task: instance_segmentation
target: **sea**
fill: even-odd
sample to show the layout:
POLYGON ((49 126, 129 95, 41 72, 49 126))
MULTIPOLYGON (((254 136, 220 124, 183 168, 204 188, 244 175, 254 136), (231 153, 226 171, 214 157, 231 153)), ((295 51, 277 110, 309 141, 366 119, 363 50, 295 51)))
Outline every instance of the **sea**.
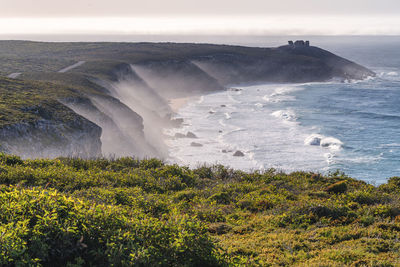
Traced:
MULTIPOLYGON (((233 168, 252 171, 257 170, 263 171, 273 168, 279 171, 291 172, 296 171, 310 171, 325 174, 334 173, 339 171, 349 176, 376 185, 384 183, 391 177, 400 175, 400 38, 391 36, 311 37, 298 36, 298 38, 310 40, 311 44, 327 50, 365 66, 374 71, 377 75, 361 81, 350 81, 344 82, 333 80, 321 83, 281 84, 251 84, 244 86, 231 86, 228 90, 191 98, 186 105, 178 110, 176 117, 185 119, 182 127, 166 130, 166 134, 173 136, 177 133, 194 133, 198 138, 171 138, 167 141, 170 148, 170 156, 169 161, 194 167, 206 164, 223 164, 233 168), (243 152, 243 156, 234 156, 237 151, 243 152)), ((253 46, 275 46, 297 38, 290 37, 260 38, 252 42, 232 43, 253 46)))

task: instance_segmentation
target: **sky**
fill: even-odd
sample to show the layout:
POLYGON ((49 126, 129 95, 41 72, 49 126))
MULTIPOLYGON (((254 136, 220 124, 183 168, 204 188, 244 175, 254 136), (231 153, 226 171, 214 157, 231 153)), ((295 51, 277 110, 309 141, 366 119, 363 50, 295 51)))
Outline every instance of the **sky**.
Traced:
POLYGON ((327 35, 400 35, 400 0, 200 0, 70 0, 66 1, 46 0, 1 0, 0 19, 0 34, 151 34, 215 34, 296 35, 304 34, 327 35))

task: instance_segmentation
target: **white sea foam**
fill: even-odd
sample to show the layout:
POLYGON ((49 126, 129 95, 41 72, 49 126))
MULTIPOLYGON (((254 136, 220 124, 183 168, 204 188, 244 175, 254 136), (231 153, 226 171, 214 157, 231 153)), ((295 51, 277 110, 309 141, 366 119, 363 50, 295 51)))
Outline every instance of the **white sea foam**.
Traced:
MULTIPOLYGON (((384 181, 382 178, 398 175, 400 168, 398 162, 400 147, 398 135, 399 121, 397 116, 382 116, 373 114, 398 114, 399 109, 396 101, 400 96, 400 67, 393 57, 393 52, 388 59, 380 58, 374 71, 379 75, 359 81, 336 79, 326 83, 280 84, 267 84, 236 88, 226 91, 211 94, 190 102, 186 107, 179 111, 179 116, 185 121, 180 132, 184 133, 190 131, 199 136, 198 142, 204 144, 202 148, 191 147, 189 139, 172 138, 167 140, 171 145, 171 157, 186 165, 196 166, 195 162, 219 163, 246 170, 272 167, 286 171, 299 170, 334 171, 338 169, 353 177, 368 180, 384 181), (245 157, 232 157, 236 149, 244 152, 245 157), (215 114, 209 114, 210 109, 216 110, 215 114)), ((364 61, 374 64, 375 55, 364 61)))
POLYGON ((399 76, 399 75, 398 71, 396 71, 389 69, 385 69, 381 70, 378 74, 378 77, 383 78, 388 77, 392 77, 399 76))
MULTIPOLYGON (((168 139, 168 143, 171 147, 170 154, 171 158, 176 158, 176 162, 195 167, 200 163, 214 164, 218 163, 245 170, 274 168, 279 170, 288 171, 302 170, 311 171, 329 171, 343 168, 353 164, 357 165, 374 164, 381 160, 373 156, 357 152, 349 155, 349 147, 354 145, 350 139, 346 147, 336 136, 323 135, 325 125, 319 122, 327 119, 317 113, 310 119, 306 112, 315 108, 314 106, 305 106, 300 109, 302 117, 298 115, 299 102, 288 102, 295 100, 294 95, 301 99, 305 97, 314 97, 314 92, 308 89, 317 90, 342 86, 358 88, 358 84, 352 85, 327 83, 316 86, 312 84, 290 85, 286 86, 266 85, 260 85, 243 88, 239 96, 236 91, 226 91, 204 96, 201 101, 193 102, 180 110, 178 115, 184 119, 185 123, 179 132, 184 133, 190 131, 200 137, 196 142, 203 144, 203 147, 190 147, 191 140, 184 138, 174 138, 168 139), (244 152, 244 157, 233 157, 236 150, 244 152), (294 93, 307 88, 304 94, 294 93), (216 112, 209 115, 209 111, 216 112)), ((383 144, 382 149, 387 148, 385 154, 391 149, 396 150, 400 144, 394 139, 388 144, 383 144)), ((312 100, 306 103, 312 105, 312 100)), ((362 129, 363 125, 357 129, 362 129)))
POLYGON ((236 91, 226 91, 204 96, 203 101, 192 105, 188 105, 179 111, 179 116, 185 120, 190 119, 192 125, 184 125, 182 132, 192 131, 202 137, 199 143, 205 144, 200 148, 190 146, 190 142, 185 139, 173 139, 168 143, 173 147, 170 154, 171 158, 177 157, 185 163, 195 167, 197 163, 206 162, 211 164, 218 163, 246 170, 273 168, 286 171, 303 170, 316 170, 324 168, 326 163, 323 155, 324 149, 303 145, 304 139, 308 136, 296 121, 296 113, 290 109, 274 110, 271 105, 258 102, 261 98, 274 94, 275 100, 281 101, 293 99, 289 92, 296 91, 296 85, 290 86, 259 85, 243 88, 239 96, 236 91), (245 157, 233 157, 233 153, 237 150, 243 151, 245 157), (209 114, 210 109, 216 111, 214 114, 209 114), (223 109, 218 108, 223 105, 223 109), (265 114, 273 114, 269 116, 265 114))
POLYGON ((269 94, 264 95, 262 98, 265 102, 276 103, 282 102, 295 101, 296 97, 290 94, 297 91, 304 90, 304 87, 299 85, 294 85, 292 86, 279 86, 274 88, 272 87, 271 86, 272 90, 269 94))
POLYGON ((285 121, 296 121, 297 119, 296 114, 291 110, 279 110, 272 113, 270 114, 273 116, 281 119, 285 121))
POLYGON ((329 164, 333 164, 334 162, 335 155, 332 153, 325 153, 324 156, 326 160, 327 163, 329 164))
POLYGON ((217 112, 215 110, 211 108, 208 112, 209 114, 213 114, 217 112))
POLYGON ((228 119, 226 120, 231 119, 231 115, 230 114, 226 112, 225 114, 224 112, 225 118, 228 119))
POLYGON ((400 73, 398 69, 392 68, 384 68, 382 69, 376 70, 377 74, 377 77, 384 80, 393 81, 399 81, 400 75, 400 73))
POLYGON ((222 126, 224 127, 228 125, 224 123, 222 119, 221 119, 217 121, 219 122, 218 123, 222 126))
POLYGON ((370 156, 352 157, 347 157, 342 159, 342 161, 344 161, 354 163, 373 163, 379 161, 381 158, 382 160, 382 155, 378 155, 376 156, 370 156))
POLYGON ((332 137, 327 137, 323 135, 319 134, 311 134, 311 135, 307 137, 304 141, 305 146, 306 145, 319 146, 328 148, 334 150, 338 150, 342 148, 343 144, 339 139, 332 137))
POLYGON ((268 95, 264 95, 262 98, 263 100, 267 102, 271 102, 271 99, 269 93, 268 95))
POLYGON ((230 94, 228 94, 228 100, 231 100, 229 101, 235 103, 239 103, 241 102, 237 100, 230 94))
POLYGON ((282 95, 291 93, 296 91, 303 90, 304 88, 300 86, 280 86, 282 87, 277 87, 273 95, 282 95))
POLYGON ((271 94, 273 95, 266 95, 261 98, 266 102, 273 103, 287 102, 291 101, 295 101, 297 99, 293 96, 289 95, 271 94))
POLYGON ((390 143, 388 144, 383 144, 379 147, 400 147, 400 143, 390 143))

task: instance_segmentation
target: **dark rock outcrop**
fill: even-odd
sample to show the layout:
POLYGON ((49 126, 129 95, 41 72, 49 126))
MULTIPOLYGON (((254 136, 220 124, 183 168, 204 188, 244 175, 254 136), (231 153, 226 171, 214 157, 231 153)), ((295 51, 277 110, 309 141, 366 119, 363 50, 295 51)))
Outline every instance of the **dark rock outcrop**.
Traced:
POLYGON ((197 137, 194 133, 190 132, 187 132, 186 137, 189 138, 197 138, 197 137))
POLYGON ((193 142, 190 144, 192 147, 202 147, 203 145, 199 143, 193 142))
POLYGON ((239 151, 236 151, 233 155, 233 156, 238 157, 243 157, 244 155, 244 153, 238 150, 239 151))
POLYGON ((186 135, 181 133, 175 133, 174 137, 177 138, 186 138, 186 135))

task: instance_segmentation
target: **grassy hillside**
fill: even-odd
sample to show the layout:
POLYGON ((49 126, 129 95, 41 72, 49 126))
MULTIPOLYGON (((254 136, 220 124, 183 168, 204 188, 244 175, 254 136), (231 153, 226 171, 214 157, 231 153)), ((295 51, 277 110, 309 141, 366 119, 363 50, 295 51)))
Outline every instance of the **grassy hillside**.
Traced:
POLYGON ((66 86, 51 84, 42 82, 24 81, 17 80, 0 77, 0 127, 16 123, 29 123, 43 118, 57 120, 61 122, 65 122, 73 120, 78 120, 79 116, 58 102, 56 99, 79 96, 73 89, 66 86))
MULTIPOLYGON (((358 65, 317 48, 297 49, 296 52, 275 48, 260 48, 237 46, 206 44, 176 43, 111 43, 103 42, 89 43, 59 42, 55 43, 22 41, 0 41, 0 74, 5 76, 17 72, 23 73, 32 72, 55 72, 79 61, 87 61, 81 66, 76 68, 72 72, 95 73, 100 76, 106 76, 119 64, 123 63, 134 64, 140 64, 149 62, 199 60, 211 61, 215 58, 229 64, 231 62, 254 65, 270 63, 274 66, 264 70, 263 75, 278 67, 287 72, 291 65, 299 65, 295 68, 304 68, 304 64, 319 70, 322 66, 324 75, 338 75, 343 76, 342 70, 346 67, 353 68, 366 75, 373 75, 372 72, 358 65)), ((310 80, 317 80, 314 76, 310 80)), ((307 73, 307 68, 303 71, 307 73)), ((355 80, 358 76, 354 75, 355 80)))
POLYGON ((82 120, 83 118, 59 102, 59 100, 84 98, 88 95, 95 95, 99 97, 108 97, 106 89, 91 82, 83 75, 78 74, 60 73, 46 73, 31 73, 26 80, 19 80, 2 77, 0 75, 0 128, 17 123, 31 123, 41 119, 57 121, 60 123, 68 123, 72 121, 82 120))
POLYGON ((263 173, 248 173, 228 169, 222 166, 203 166, 193 170, 175 165, 169 165, 154 159, 137 161, 131 158, 86 160, 66 158, 51 160, 22 160, 17 157, 0 154, 0 265, 34 264, 49 266, 72 264, 84 266, 96 265, 191 266, 259 265, 336 266, 344 265, 361 266, 398 266, 400 262, 400 198, 400 178, 391 178, 387 184, 376 187, 350 178, 340 173, 335 173, 325 177, 317 174, 300 172, 285 174, 272 169, 263 173))

